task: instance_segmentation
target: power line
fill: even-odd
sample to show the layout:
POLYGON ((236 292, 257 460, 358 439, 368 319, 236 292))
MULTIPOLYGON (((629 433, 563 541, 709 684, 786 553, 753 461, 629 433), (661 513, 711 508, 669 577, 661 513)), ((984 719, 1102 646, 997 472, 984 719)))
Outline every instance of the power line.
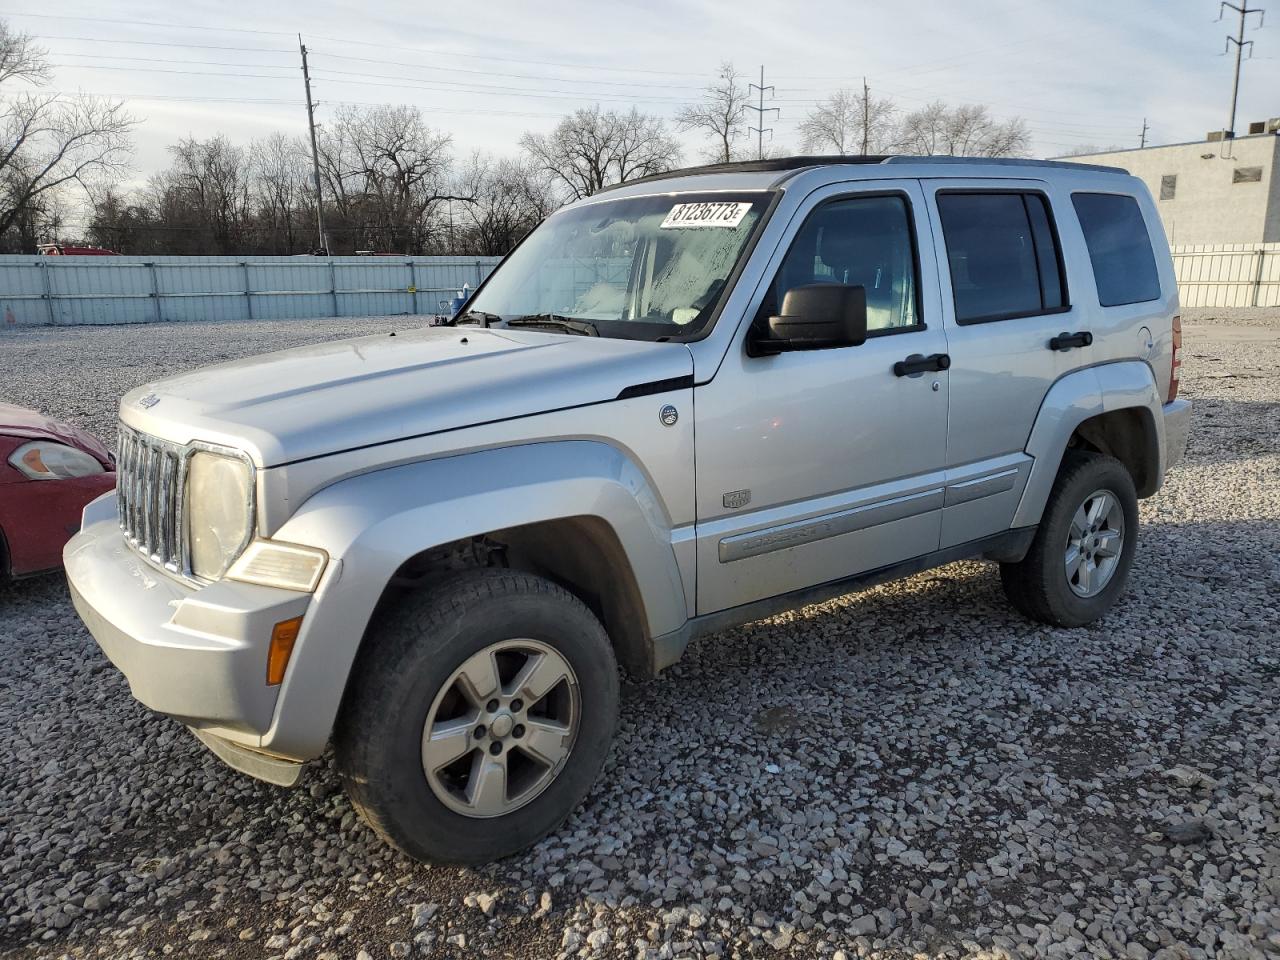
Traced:
POLYGON ((292 55, 293 51, 262 47, 247 47, 224 45, 212 45, 165 41, 128 40, 111 38, 93 37, 78 37, 55 35, 43 35, 38 39, 45 40, 67 40, 76 42, 99 43, 107 43, 121 45, 132 45, 174 47, 192 49, 210 49, 262 53, 275 53, 292 55))
POLYGON ((609 81, 592 78, 551 76, 546 75, 512 74, 479 69, 474 70, 458 67, 436 67, 428 64, 344 55, 325 50, 316 50, 312 52, 336 59, 378 64, 384 66, 402 66, 416 69, 440 71, 452 74, 463 73, 505 78, 578 83, 587 83, 593 85, 626 86, 633 87, 639 82, 648 87, 694 90, 702 90, 701 84, 661 84, 648 81, 626 80, 609 81))
POLYGON ((291 31, 273 31, 243 28, 217 27, 156 21, 59 15, 40 13, 6 13, 5 17, 20 17, 65 20, 137 26, 150 26, 179 29, 268 35, 291 36, 291 31))

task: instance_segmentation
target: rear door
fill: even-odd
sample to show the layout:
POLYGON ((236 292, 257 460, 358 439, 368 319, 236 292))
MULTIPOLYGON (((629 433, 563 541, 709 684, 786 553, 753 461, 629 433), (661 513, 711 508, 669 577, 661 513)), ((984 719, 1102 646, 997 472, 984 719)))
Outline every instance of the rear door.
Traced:
POLYGON ((1049 184, 1039 180, 939 180, 924 180, 939 259, 943 314, 951 359, 946 466, 947 478, 940 546, 945 547, 975 540, 1009 528, 1031 466, 1023 451, 1042 402, 1050 386, 1063 374, 1091 363, 1090 317, 1073 303, 1049 184))

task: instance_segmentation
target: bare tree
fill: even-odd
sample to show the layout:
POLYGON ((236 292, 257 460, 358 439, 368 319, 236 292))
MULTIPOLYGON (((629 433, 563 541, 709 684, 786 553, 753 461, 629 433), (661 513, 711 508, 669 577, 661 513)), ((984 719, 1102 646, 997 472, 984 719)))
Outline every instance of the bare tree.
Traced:
POLYGON ((314 215, 307 216, 306 209, 312 191, 308 192, 309 178, 307 147, 302 139, 277 132, 251 143, 249 149, 250 189, 256 209, 255 225, 262 243, 274 253, 292 254, 299 246, 301 238, 298 232, 304 217, 309 221, 314 215))
POLYGON ((203 141, 188 136, 169 149, 174 161, 170 174, 170 190, 179 195, 179 202, 185 202, 195 222, 209 231, 216 253, 232 254, 242 247, 246 239, 250 202, 245 149, 233 145, 222 133, 203 141))
POLYGON ((1093 143, 1080 144, 1067 150, 1063 155, 1068 157, 1083 156, 1116 152, 1127 148, 1114 144, 1103 147, 1093 143))
POLYGON ((531 229, 554 209, 556 204, 549 177, 526 158, 496 159, 476 152, 464 173, 460 192, 474 196, 475 201, 464 205, 460 215, 463 237, 454 240, 452 252, 465 252, 488 256, 505 255, 531 229))
POLYGON ((919 155, 942 155, 991 157, 1024 156, 1029 149, 1030 135, 1025 123, 1019 118, 999 121, 991 117, 986 107, 979 105, 964 105, 952 108, 940 101, 935 101, 906 116, 901 131, 902 147, 909 153, 919 155))
POLYGON ((598 105, 589 109, 581 109, 564 118, 550 134, 526 133, 519 142, 537 168, 544 171, 564 188, 572 200, 591 195, 605 186, 672 169, 679 159, 679 147, 661 119, 639 113, 634 107, 630 112, 602 111, 598 105))
POLYGON ((896 108, 890 99, 871 97, 864 85, 863 91, 840 89, 818 104, 800 124, 803 148, 808 151, 830 151, 840 154, 876 154, 892 152, 897 147, 896 108))
POLYGON ((5 21, 0 21, 0 239, 39 209, 53 209, 59 206, 58 191, 76 185, 87 190, 92 181, 109 179, 122 172, 131 152, 131 130, 135 123, 119 101, 87 96, 69 98, 38 90, 52 79, 46 51, 36 45, 29 35, 14 32, 5 21))
POLYGON ((471 201, 472 197, 449 191, 448 186, 452 162, 452 136, 428 127, 417 107, 404 105, 367 107, 349 106, 340 108, 332 122, 327 124, 320 143, 321 168, 338 209, 338 222, 330 228, 347 233, 347 246, 366 244, 375 249, 408 253, 425 249, 434 230, 433 218, 441 203, 451 200, 471 201))
POLYGON ((748 132, 747 108, 749 101, 749 89, 731 62, 723 61, 715 82, 706 88, 705 96, 699 104, 682 108, 676 115, 676 124, 680 129, 700 131, 712 142, 706 156, 713 162, 728 162, 737 158, 737 148, 740 141, 744 140, 748 132))

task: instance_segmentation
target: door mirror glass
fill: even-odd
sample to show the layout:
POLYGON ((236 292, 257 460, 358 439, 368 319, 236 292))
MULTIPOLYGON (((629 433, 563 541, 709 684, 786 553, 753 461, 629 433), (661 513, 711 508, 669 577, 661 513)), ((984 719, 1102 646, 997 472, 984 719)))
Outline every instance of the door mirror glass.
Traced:
POLYGON ((764 352, 856 346, 864 343, 867 337, 867 316, 866 293, 864 286, 827 282, 795 286, 785 293, 780 314, 769 318, 769 339, 756 345, 764 352))

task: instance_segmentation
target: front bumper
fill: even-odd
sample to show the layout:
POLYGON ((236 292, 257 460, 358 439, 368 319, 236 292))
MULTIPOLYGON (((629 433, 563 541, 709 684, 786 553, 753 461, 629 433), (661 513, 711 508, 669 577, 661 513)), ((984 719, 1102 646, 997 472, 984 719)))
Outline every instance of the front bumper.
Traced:
POLYGON ((1166 470, 1175 465, 1184 458, 1190 429, 1192 404, 1187 399, 1177 399, 1163 406, 1166 450, 1165 465, 1166 470))
MULTIPOLYGON (((181 583, 150 566, 127 545, 114 518, 114 493, 93 502, 86 511, 86 525, 65 546, 64 563, 75 608, 108 658, 126 676, 133 696, 147 707, 176 718, 200 732, 202 741, 212 736, 249 752, 261 748, 263 736, 271 727, 279 688, 266 683, 267 652, 274 624, 306 613, 312 597, 292 591, 227 581, 198 588, 181 583)), ((234 761, 232 765, 258 776, 263 774, 234 761)), ((225 760, 237 750, 215 751, 225 760)))

